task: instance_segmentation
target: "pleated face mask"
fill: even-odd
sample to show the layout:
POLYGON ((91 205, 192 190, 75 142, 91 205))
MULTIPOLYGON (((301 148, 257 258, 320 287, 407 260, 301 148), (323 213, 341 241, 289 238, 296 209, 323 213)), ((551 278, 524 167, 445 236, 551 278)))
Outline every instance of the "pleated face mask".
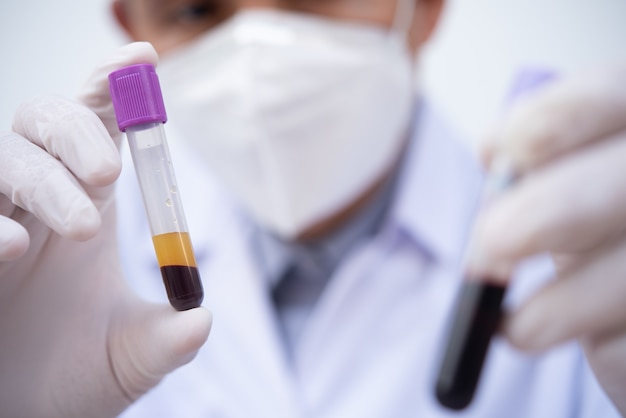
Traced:
POLYGON ((384 175, 395 161, 406 139, 413 101, 413 65, 404 34, 398 30, 334 20, 288 12, 264 10, 248 10, 239 13, 215 30, 181 51, 166 56, 158 68, 165 88, 170 116, 186 139, 259 224, 286 238, 291 238, 349 205, 384 175))

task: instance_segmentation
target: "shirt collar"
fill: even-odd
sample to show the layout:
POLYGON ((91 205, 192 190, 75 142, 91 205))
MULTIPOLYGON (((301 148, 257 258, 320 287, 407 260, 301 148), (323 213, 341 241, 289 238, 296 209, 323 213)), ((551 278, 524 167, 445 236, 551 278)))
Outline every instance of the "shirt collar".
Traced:
POLYGON ((394 230, 409 238, 430 257, 441 262, 458 262, 464 247, 477 204, 482 180, 482 171, 470 151, 425 102, 419 102, 406 155, 398 172, 393 175, 375 199, 343 227, 325 239, 310 245, 301 245, 283 241, 255 226, 252 235, 253 252, 257 254, 259 267, 274 286, 290 262, 309 262, 312 269, 319 268, 324 270, 319 274, 329 274, 353 245, 357 244, 378 232, 394 230))
POLYGON ((276 285, 289 265, 296 264, 303 270, 310 272, 310 278, 328 278, 341 261, 343 257, 359 244, 377 233, 387 216, 393 197, 398 173, 393 173, 370 202, 360 210, 345 224, 338 229, 322 239, 304 243, 286 241, 279 238, 253 223, 251 242, 253 253, 260 269, 272 286, 276 285))
POLYGON ((409 145, 408 154, 401 173, 397 196, 392 209, 390 223, 434 258, 443 262, 458 260, 464 248, 468 233, 477 205, 482 179, 482 172, 470 150, 457 137, 428 105, 423 100, 417 107, 412 140, 409 145))

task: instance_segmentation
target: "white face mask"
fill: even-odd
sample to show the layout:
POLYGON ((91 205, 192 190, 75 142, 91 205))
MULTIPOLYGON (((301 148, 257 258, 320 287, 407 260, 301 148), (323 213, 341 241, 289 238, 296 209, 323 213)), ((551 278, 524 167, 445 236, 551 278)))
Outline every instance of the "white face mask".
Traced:
POLYGON ((347 207, 390 170, 405 143, 412 107, 412 62, 405 40, 397 31, 285 12, 254 10, 241 12, 216 30, 180 52, 167 56, 159 66, 170 117, 198 153, 259 223, 285 238, 293 238, 307 228, 347 207))

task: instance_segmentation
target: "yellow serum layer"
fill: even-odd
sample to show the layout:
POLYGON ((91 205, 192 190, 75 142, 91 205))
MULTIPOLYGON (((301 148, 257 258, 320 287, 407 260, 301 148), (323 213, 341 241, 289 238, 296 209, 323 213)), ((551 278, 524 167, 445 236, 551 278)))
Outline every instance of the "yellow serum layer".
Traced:
POLYGON ((153 243, 157 257, 158 263, 160 267, 169 266, 186 266, 197 267, 195 258, 189 234, 188 232, 174 232, 153 236, 153 243))

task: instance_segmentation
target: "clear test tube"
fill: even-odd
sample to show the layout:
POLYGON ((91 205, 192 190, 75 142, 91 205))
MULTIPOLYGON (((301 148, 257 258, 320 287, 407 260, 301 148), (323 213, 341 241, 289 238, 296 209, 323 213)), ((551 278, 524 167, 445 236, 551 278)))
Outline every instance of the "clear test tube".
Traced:
MULTIPOLYGON (((466 408, 471 402, 475 394, 493 335, 496 333, 502 317, 502 305, 506 292, 506 286, 494 284, 502 281, 502 277, 492 277, 468 270, 457 299, 457 305, 453 315, 442 363, 441 362, 436 384, 436 396, 440 404, 450 409, 459 410, 466 408)), ((514 184, 516 177, 506 160, 495 164, 495 168, 486 181, 482 199, 484 205, 514 184)), ((467 264, 472 265, 472 258, 477 256, 471 245, 467 264)))
POLYGON ((203 289, 197 266, 166 139, 164 124, 167 119, 157 75, 153 66, 149 64, 139 64, 120 69, 109 75, 110 89, 119 129, 126 133, 137 178, 140 186, 149 223, 157 259, 170 303, 178 311, 199 307, 203 299, 203 289))
MULTIPOLYGON (((488 274, 471 268, 475 264, 482 264, 480 251, 470 243, 470 249, 466 263, 466 278, 462 284, 445 347, 445 351, 436 382, 435 393, 440 404, 454 410, 461 410, 471 403, 479 382, 492 337, 498 330, 503 312, 502 306, 506 295, 506 286, 492 283, 503 283, 511 272, 503 271, 488 274)), ((523 173, 506 158, 495 156, 491 164, 490 172, 483 189, 482 202, 483 206, 488 205, 490 201, 511 187, 519 180, 523 173)), ((521 72, 508 98, 509 104, 545 86, 556 78, 556 74, 551 70, 529 68, 521 72)))

